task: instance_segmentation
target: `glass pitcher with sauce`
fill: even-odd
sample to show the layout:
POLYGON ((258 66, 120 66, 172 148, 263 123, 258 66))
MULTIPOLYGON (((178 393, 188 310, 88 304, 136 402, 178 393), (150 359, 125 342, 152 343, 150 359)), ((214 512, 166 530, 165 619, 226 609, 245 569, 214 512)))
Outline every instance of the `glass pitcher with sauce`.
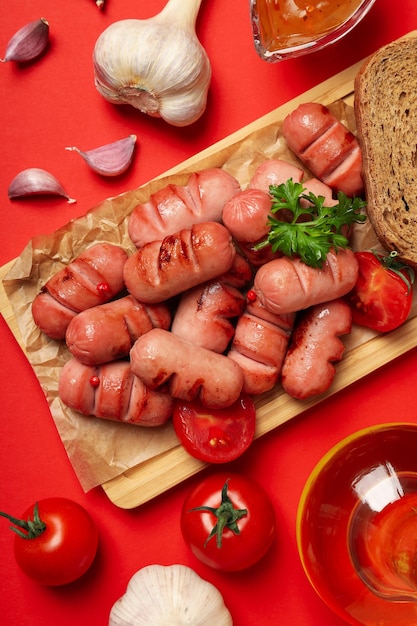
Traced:
POLYGON ((275 62, 307 54, 323 48, 335 42, 348 33, 368 12, 376 0, 250 0, 250 12, 255 49, 262 59, 271 62, 275 62))

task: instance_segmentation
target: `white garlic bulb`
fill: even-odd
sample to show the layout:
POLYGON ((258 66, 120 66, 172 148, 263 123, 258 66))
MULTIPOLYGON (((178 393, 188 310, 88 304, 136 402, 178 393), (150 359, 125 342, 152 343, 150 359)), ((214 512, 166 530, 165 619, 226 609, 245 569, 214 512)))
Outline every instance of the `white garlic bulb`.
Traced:
POLYGON ((198 120, 206 109, 208 91, 211 79, 211 65, 207 54, 197 37, 194 27, 202 0, 170 0, 160 13, 148 19, 127 19, 112 23, 99 37, 95 45, 93 56, 96 88, 105 99, 115 104, 128 104, 151 116, 158 117, 175 126, 186 126, 198 120))
POLYGON ((196 574, 191 568, 178 564, 167 566, 153 564, 143 568, 134 574, 130 580, 125 594, 115 602, 111 610, 109 618, 109 626, 232 626, 233 622, 231 615, 224 603, 223 597, 216 587, 196 574))

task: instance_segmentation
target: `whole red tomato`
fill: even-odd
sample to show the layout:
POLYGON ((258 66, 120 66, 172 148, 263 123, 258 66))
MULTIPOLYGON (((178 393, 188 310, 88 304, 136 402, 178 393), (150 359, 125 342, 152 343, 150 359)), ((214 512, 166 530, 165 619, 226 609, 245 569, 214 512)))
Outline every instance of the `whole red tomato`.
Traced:
POLYGON ((18 519, 4 513, 0 513, 4 517, 8 518, 15 526, 11 527, 16 533, 14 548, 15 557, 19 566, 25 574, 40 583, 49 586, 57 586, 67 584, 81 577, 91 565, 96 555, 98 544, 98 535, 96 527, 88 512, 79 504, 66 498, 54 497, 41 500, 23 514, 22 519, 18 519))
POLYGON ((388 255, 383 255, 371 252, 357 252, 355 255, 359 265, 359 272, 356 285, 346 298, 352 309, 353 322, 380 332, 387 332, 393 330, 403 324, 409 316, 412 304, 414 273, 412 269, 397 260, 395 251, 388 255))
POLYGON ((266 492, 257 483, 239 474, 219 473, 207 477, 189 494, 184 503, 181 515, 181 530, 185 541, 198 559, 212 568, 224 571, 238 571, 250 567, 262 558, 270 547, 274 539, 276 526, 274 509, 266 492))

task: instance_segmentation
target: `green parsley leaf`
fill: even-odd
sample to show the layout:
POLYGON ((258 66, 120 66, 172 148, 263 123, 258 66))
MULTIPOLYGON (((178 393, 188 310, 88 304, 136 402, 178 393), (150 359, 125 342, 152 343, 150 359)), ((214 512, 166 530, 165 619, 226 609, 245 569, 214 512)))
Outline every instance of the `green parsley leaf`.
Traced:
POLYGON ((311 192, 305 193, 305 189, 301 183, 295 183, 290 178, 286 183, 279 185, 270 185, 270 194, 273 200, 272 209, 273 215, 268 217, 270 224, 270 231, 267 239, 256 246, 257 250, 270 244, 274 252, 280 251, 285 255, 290 257, 297 256, 306 264, 313 267, 321 267, 330 249, 349 248, 349 241, 343 231, 354 223, 360 223, 366 221, 366 215, 360 212, 367 204, 360 198, 349 198, 342 192, 338 192, 338 203, 330 207, 324 205, 324 196, 317 196, 311 192), (308 206, 302 206, 301 200, 308 200, 308 206))

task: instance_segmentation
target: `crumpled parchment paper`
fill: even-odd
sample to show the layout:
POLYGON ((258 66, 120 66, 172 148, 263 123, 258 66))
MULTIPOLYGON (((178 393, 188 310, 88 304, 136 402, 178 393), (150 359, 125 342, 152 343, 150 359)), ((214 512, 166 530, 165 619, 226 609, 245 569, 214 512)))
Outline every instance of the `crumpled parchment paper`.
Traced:
MULTIPOLYGON (((161 427, 147 428, 81 415, 62 404, 57 392, 60 369, 71 356, 64 342, 51 340, 35 326, 31 313, 31 303, 43 284, 53 275, 90 245, 97 242, 108 242, 121 245, 130 253, 135 249, 127 233, 128 216, 137 204, 143 202, 156 190, 171 182, 184 185, 188 179, 187 173, 153 181, 143 187, 106 200, 89 211, 86 215, 74 220, 54 233, 36 237, 30 241, 5 278, 3 283, 22 337, 24 349, 49 403, 52 416, 67 454, 82 487, 86 491, 115 477, 126 470, 154 457, 178 444, 170 422, 161 427)), ((280 132, 280 124, 273 124, 251 134, 245 139, 205 159, 196 162, 195 171, 210 167, 222 167, 239 180, 242 188, 246 188, 257 166, 267 158, 280 158, 301 166, 295 156, 288 150, 280 132)), ((375 236, 369 224, 356 228, 354 248, 361 249, 378 247, 375 236)), ((331 106, 332 111, 354 131, 355 125, 353 110, 341 101, 331 106)), ((367 331, 354 331, 346 342, 347 350, 366 340, 374 334, 367 331)), ((312 176, 304 169, 308 178, 312 176)))

